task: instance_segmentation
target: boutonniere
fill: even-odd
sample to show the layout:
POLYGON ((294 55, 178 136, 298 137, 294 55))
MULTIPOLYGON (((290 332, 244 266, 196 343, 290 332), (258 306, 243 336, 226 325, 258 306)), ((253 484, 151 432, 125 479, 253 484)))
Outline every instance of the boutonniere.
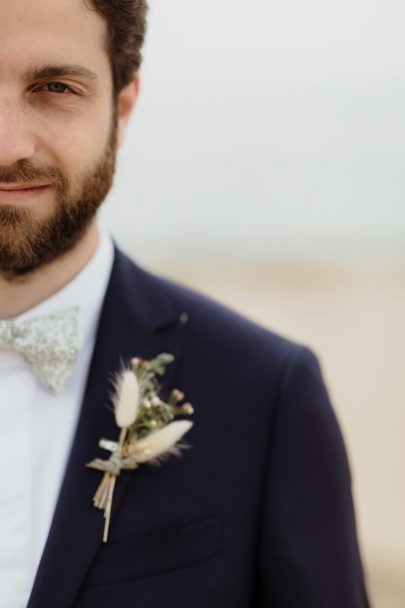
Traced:
POLYGON ((103 541, 107 542, 114 490, 117 478, 124 469, 135 470, 142 463, 158 464, 171 455, 181 456, 182 450, 190 446, 179 441, 192 428, 193 422, 186 420, 174 420, 178 415, 191 415, 194 409, 190 403, 181 403, 184 399, 184 394, 177 389, 172 391, 166 402, 160 397, 158 377, 164 374, 167 365, 175 359, 172 355, 164 353, 149 361, 138 358, 132 359, 129 368, 118 374, 115 383, 115 391, 112 398, 116 423, 121 430, 117 442, 105 439, 100 439, 99 446, 111 452, 109 460, 95 459, 85 466, 104 472, 103 478, 93 498, 94 506, 104 511, 105 524, 104 528, 103 541))

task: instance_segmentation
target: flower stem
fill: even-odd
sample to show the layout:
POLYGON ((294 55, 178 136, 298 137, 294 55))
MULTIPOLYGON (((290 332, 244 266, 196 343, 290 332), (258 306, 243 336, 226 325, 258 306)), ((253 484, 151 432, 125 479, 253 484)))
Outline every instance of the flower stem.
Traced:
MULTIPOLYGON (((116 475, 111 475, 108 481, 108 492, 105 505, 104 512, 105 523, 104 527, 103 542, 107 543, 111 516, 113 495, 117 477, 116 475)), ((127 435, 128 429, 127 427, 121 429, 119 440, 116 452, 120 458, 123 446, 127 435)))
POLYGON ((120 456, 122 448, 126 438, 128 430, 128 427, 125 427, 121 429, 118 445, 117 450, 117 452, 120 456))
POLYGON ((107 502, 104 514, 105 520, 103 539, 103 542, 106 543, 108 539, 108 535, 111 515, 112 505, 113 494, 116 480, 116 476, 115 475, 111 477, 108 490, 108 495, 107 502))

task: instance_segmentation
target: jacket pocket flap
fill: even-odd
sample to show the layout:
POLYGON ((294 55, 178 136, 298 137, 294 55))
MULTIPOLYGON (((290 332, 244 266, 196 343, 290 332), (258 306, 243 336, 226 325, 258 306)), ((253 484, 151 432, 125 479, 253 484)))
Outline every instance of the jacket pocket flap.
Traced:
POLYGON ((222 524, 219 517, 214 517, 184 527, 157 535, 125 542, 108 543, 100 548, 85 582, 86 586, 109 584, 157 574, 184 567, 212 556, 219 552, 222 547, 222 524))

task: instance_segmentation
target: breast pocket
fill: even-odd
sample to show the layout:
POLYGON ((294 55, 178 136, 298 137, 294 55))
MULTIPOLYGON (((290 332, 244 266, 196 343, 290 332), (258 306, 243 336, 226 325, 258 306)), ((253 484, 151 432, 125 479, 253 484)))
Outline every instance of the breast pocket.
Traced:
POLYGON ((184 567, 216 555, 222 550, 222 523, 220 517, 213 517, 208 519, 156 535, 126 542, 108 543, 101 548, 90 571, 86 582, 86 586, 110 584, 166 572, 184 567))

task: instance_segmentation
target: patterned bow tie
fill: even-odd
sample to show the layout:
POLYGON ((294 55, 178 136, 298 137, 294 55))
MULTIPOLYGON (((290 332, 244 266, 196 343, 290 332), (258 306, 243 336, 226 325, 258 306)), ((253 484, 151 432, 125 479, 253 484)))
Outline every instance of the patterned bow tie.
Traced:
POLYGON ((56 393, 61 393, 65 388, 67 381, 77 357, 81 344, 81 337, 79 329, 79 308, 74 308, 66 311, 18 323, 13 320, 0 320, 0 348, 12 349, 20 353, 31 367, 41 384, 47 389, 56 393))

